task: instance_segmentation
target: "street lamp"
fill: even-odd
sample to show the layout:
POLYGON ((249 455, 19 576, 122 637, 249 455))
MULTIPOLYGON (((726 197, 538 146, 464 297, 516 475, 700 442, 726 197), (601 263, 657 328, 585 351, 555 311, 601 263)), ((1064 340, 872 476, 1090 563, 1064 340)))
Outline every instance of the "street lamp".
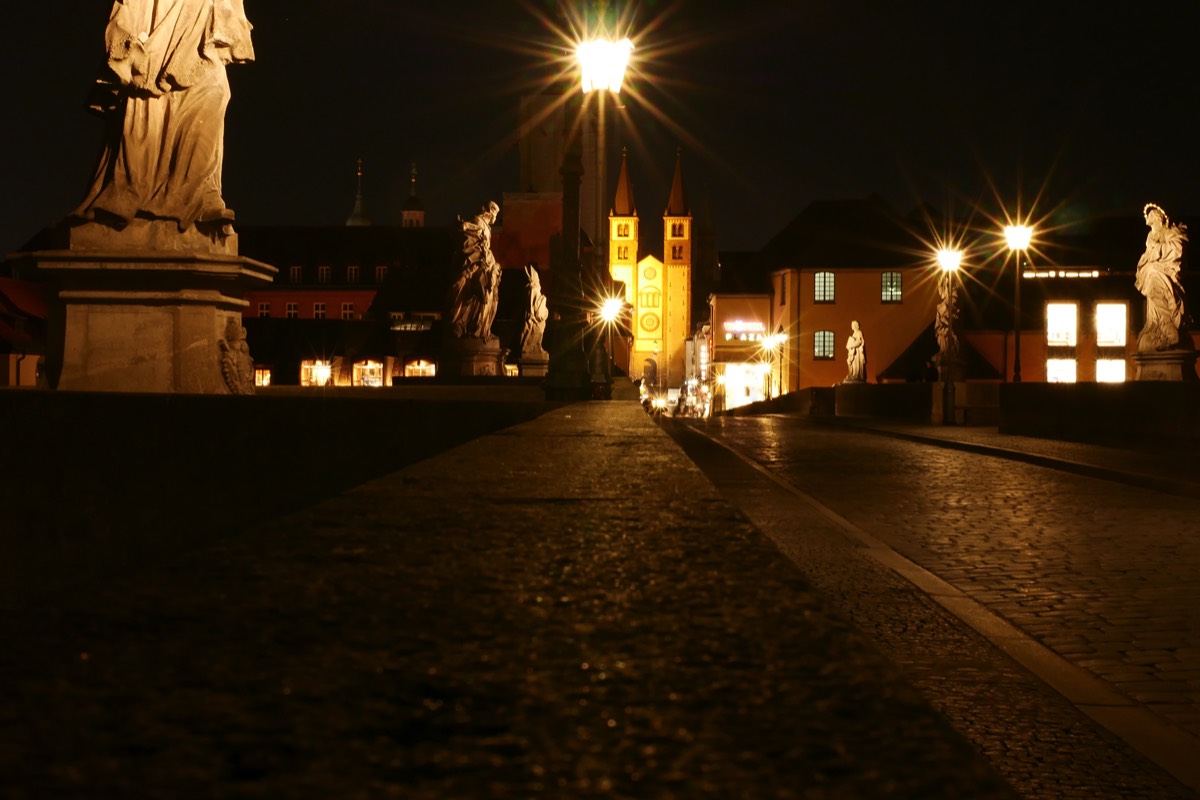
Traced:
POLYGON ((624 308, 624 299, 619 297, 607 297, 600 306, 600 316, 607 329, 607 347, 609 359, 609 370, 610 382, 614 372, 615 354, 613 347, 613 330, 624 308))
POLYGON ((594 217, 593 222, 597 259, 603 259, 603 266, 607 268, 607 219, 603 211, 607 203, 605 93, 619 95, 633 47, 631 39, 625 38, 618 41, 602 38, 579 43, 575 51, 581 72, 581 88, 585 95, 600 92, 596 99, 596 132, 594 217))
POLYGON ((1020 285, 1021 277, 1021 264, 1022 256, 1031 243, 1033 232, 1031 227, 1023 225, 1010 225, 1005 227, 1004 234, 1009 250, 1016 253, 1014 273, 1014 349, 1013 382, 1021 382, 1020 349, 1021 323, 1020 285))
POLYGON ((787 336, 780 327, 776 333, 766 336, 762 341, 762 347, 768 354, 771 379, 768 386, 768 399, 782 393, 782 370, 781 365, 783 344, 787 341, 787 336), (775 358, 779 354, 779 377, 777 382, 774 374, 775 358), (780 390, 774 393, 776 387, 780 390))
POLYGON ((936 255, 941 272, 938 284, 939 301, 935 318, 935 332, 939 347, 938 357, 940 377, 943 383, 943 424, 952 425, 956 423, 955 408, 955 380, 959 365, 959 343, 954 327, 958 316, 957 299, 957 280, 962 258, 961 251, 950 248, 941 248, 936 255))

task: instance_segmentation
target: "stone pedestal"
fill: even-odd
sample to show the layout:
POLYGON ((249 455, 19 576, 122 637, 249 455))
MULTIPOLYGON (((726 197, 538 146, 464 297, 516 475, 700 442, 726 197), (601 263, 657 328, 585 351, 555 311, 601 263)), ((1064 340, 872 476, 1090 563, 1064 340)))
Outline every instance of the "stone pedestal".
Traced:
POLYGON ((504 364, 508 349, 500 348, 498 338, 493 337, 487 340, 472 338, 450 339, 444 343, 439 366, 439 376, 460 377, 487 376, 501 376, 505 375, 504 364))
POLYGON ((46 364, 49 386, 60 390, 213 394, 246 393, 253 390, 253 368, 241 323, 246 291, 272 282, 276 268, 236 255, 236 242, 209 248, 207 252, 182 249, 103 250, 99 239, 86 248, 73 231, 71 249, 39 251, 17 255, 13 260, 19 276, 48 284, 52 290, 48 323, 46 364))
POLYGON ((523 356, 518 363, 520 377, 544 377, 548 374, 549 364, 549 359, 548 352, 542 356, 523 356))
POLYGON ((1195 365, 1197 358, 1197 352, 1192 350, 1169 350, 1150 353, 1137 353, 1134 357, 1136 367, 1135 374, 1135 381, 1192 381, 1197 380, 1195 365))

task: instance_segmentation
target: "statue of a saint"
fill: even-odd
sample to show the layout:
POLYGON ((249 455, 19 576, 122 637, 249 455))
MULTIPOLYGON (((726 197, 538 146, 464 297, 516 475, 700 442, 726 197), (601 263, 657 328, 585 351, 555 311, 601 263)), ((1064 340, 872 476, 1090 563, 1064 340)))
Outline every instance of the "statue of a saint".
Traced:
POLYGON ((525 267, 529 303, 525 313, 524 326, 521 337, 521 359, 540 359, 549 357, 547 351, 543 348, 542 343, 546 322, 549 315, 546 298, 541 289, 540 278, 535 267, 531 265, 525 267))
POLYGON ((851 321, 852 331, 846 342, 848 372, 843 382, 848 383, 865 381, 865 340, 857 321, 851 321))
POLYGON ((1165 210, 1150 202, 1144 208, 1144 219, 1149 228, 1144 252, 1138 263, 1135 280, 1135 288, 1146 297, 1145 324, 1138 337, 1138 353, 1149 353, 1176 348, 1180 342, 1180 331, 1185 322, 1184 291, 1179 276, 1184 244, 1187 240, 1186 226, 1179 223, 1171 224, 1165 210))
POLYGON ((471 221, 459 219, 464 241, 462 247, 463 263, 460 275, 450 290, 447 304, 451 335, 455 338, 476 338, 489 342, 496 338, 491 332, 498 304, 501 267, 492 254, 491 245, 491 229, 498 217, 500 207, 493 201, 489 201, 471 221))
POLYGON ((954 324, 958 315, 957 300, 957 288, 953 283, 953 273, 948 271, 943 273, 938 283, 939 302, 935 314, 935 332, 939 349, 939 355, 942 360, 956 357, 959 349, 959 343, 957 335, 954 329, 954 324))
POLYGON ((224 117, 230 94, 225 64, 253 61, 251 26, 245 15, 242 0, 114 0, 106 33, 107 64, 91 95, 89 106, 106 119, 105 145, 90 190, 75 215, 121 228, 135 217, 174 220, 181 232, 197 222, 229 223, 234 213, 226 207, 221 193, 224 117))

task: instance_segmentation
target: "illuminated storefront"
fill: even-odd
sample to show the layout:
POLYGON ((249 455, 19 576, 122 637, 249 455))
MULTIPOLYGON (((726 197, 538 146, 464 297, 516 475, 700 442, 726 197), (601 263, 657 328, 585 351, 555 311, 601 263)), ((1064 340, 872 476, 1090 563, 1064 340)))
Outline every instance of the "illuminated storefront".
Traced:
POLYGON ((712 374, 707 382, 711 389, 711 411, 728 410, 766 399, 769 395, 772 365, 765 345, 768 339, 770 304, 770 295, 714 295, 710 297, 712 321, 704 359, 703 372, 712 374))

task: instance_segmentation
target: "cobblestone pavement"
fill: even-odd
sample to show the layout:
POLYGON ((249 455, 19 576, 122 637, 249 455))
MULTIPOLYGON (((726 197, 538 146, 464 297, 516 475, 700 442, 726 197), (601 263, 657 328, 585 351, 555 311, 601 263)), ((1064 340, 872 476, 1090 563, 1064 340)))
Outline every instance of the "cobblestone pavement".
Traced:
POLYGON ((830 613, 796 566, 724 499, 638 405, 614 402, 574 405, 422 461, 299 511, 86 590, 62 594, 0 617, 0 796, 14 800, 49 798, 328 798, 681 797, 838 799, 910 798, 1012 799, 1014 791, 863 635, 830 613))
MULTIPOLYGON (((775 415, 716 419, 692 426, 733 447, 831 512, 958 589, 1072 663, 1087 670, 1165 721, 1199 757, 1200 713, 1200 501, 1018 461, 815 424, 802 418, 775 415)), ((863 545, 813 503, 769 481, 754 480, 754 470, 675 424, 668 425, 726 496, 778 543, 819 591, 853 624, 871 635, 928 699, 977 745, 1027 798, 1195 798, 1191 791, 1071 704, 899 575, 864 557, 863 545)), ((1081 464, 1095 452, 1083 445, 1041 442, 1030 447, 1081 464)), ((1093 466, 1115 469, 1122 460, 1152 470, 1153 460, 1109 450, 1093 466)), ((963 432, 959 438, 981 444, 989 435, 963 432)))

